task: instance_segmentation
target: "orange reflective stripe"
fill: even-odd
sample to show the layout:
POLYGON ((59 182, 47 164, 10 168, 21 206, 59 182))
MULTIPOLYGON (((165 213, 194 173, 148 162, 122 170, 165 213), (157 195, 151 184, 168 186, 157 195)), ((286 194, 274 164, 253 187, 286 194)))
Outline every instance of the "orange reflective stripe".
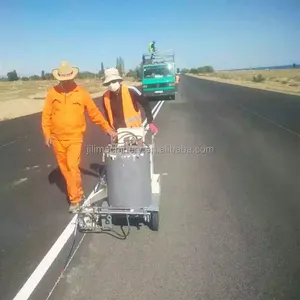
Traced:
MULTIPOLYGON (((136 111, 130 95, 128 87, 124 85, 122 85, 122 96, 124 115, 125 122, 127 127, 142 127, 142 118, 140 110, 136 111)), ((109 122, 111 127, 113 127, 114 119, 114 117, 111 109, 110 100, 110 93, 108 90, 103 96, 104 104, 107 114, 108 120, 109 122)))
POLYGON ((110 92, 108 91, 106 92, 105 92, 103 96, 104 104, 105 109, 107 114, 108 120, 109 123, 112 128, 113 128, 114 123, 113 120, 112 112, 110 102, 110 92))

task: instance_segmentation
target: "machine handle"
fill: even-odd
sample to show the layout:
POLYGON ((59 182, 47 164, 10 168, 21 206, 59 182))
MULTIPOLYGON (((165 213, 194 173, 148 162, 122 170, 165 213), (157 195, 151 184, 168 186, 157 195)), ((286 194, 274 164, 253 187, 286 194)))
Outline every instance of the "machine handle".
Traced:
MULTIPOLYGON (((150 132, 151 134, 151 138, 153 144, 154 141, 154 137, 155 137, 157 133, 152 133, 151 130, 150 131, 149 127, 145 127, 145 131, 148 132, 150 132)), ((114 144, 118 139, 118 135, 115 137, 110 136, 111 145, 112 144, 114 144)))

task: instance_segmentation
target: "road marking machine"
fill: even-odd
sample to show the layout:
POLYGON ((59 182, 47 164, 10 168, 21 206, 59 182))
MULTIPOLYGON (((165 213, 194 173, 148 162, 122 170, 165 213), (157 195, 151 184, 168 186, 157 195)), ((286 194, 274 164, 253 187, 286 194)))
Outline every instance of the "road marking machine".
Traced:
POLYGON ((154 173, 153 161, 154 143, 154 134, 151 134, 151 141, 147 144, 146 139, 148 131, 143 127, 136 128, 120 128, 117 132, 117 138, 110 143, 103 152, 102 160, 105 166, 104 171, 99 176, 99 180, 91 196, 81 207, 78 212, 78 228, 80 232, 88 233, 89 232, 113 232, 120 237, 125 238, 129 235, 131 222, 137 223, 138 229, 141 221, 148 226, 154 231, 158 231, 159 227, 159 208, 161 188, 160 183, 160 175, 154 173), (129 232, 125 233, 121 225, 123 236, 114 230, 114 221, 121 218, 126 221, 129 232))

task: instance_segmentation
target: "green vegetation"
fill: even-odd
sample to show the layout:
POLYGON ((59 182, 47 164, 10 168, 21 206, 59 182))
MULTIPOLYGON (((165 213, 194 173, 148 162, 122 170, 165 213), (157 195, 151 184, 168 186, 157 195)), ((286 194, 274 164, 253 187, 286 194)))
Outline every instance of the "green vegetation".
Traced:
POLYGON ((117 59, 116 64, 116 68, 118 69, 120 76, 124 76, 125 75, 125 71, 124 60, 120 57, 118 58, 117 59))
MULTIPOLYGON (((42 70, 40 75, 35 74, 26 78, 25 76, 21 77, 19 76, 16 70, 7 73, 7 77, 0 77, 0 81, 11 81, 9 82, 18 81, 26 81, 49 80, 54 80, 52 74, 43 70, 42 70)), ((116 60, 116 67, 119 71, 121 76, 130 77, 137 81, 141 81, 142 77, 141 71, 142 63, 137 66, 136 68, 128 70, 129 71, 125 72, 125 66, 124 61, 122 57, 118 57, 116 60)), ((101 62, 101 66, 99 72, 97 73, 87 71, 83 71, 78 74, 78 79, 102 79, 104 76, 104 72, 105 68, 103 62, 101 62)), ((181 74, 190 73, 194 74, 209 73, 213 73, 214 71, 213 67, 209 66, 205 66, 196 68, 189 69, 185 69, 187 68, 181 70, 181 74)))
POLYGON ((265 78, 261 75, 263 74, 259 74, 254 76, 253 77, 252 81, 255 82, 259 83, 265 81, 265 78))
POLYGON ((213 73, 214 71, 213 67, 211 66, 202 66, 202 67, 187 69, 185 68, 181 70, 181 74, 191 73, 192 74, 198 74, 209 73, 213 73))
MULTIPOLYGON (((54 80, 54 79, 51 73, 47 73, 43 70, 42 70, 40 75, 35 74, 31 76, 27 77, 26 76, 20 77, 15 69, 12 71, 8 72, 6 77, 0 77, 0 82, 4 82, 9 81, 9 82, 20 81, 27 81, 48 80, 54 80)), ((98 73, 88 72, 90 71, 83 71, 78 74, 77 78, 80 79, 95 79, 93 78, 99 79, 103 78, 104 74, 104 65, 102 61, 101 63, 101 67, 98 73)), ((124 61, 122 57, 118 57, 116 60, 116 66, 115 66, 119 71, 121 75, 122 76, 126 75, 125 72, 124 61)), ((134 76, 130 76, 135 78, 137 78, 134 76)))
POLYGON ((137 81, 141 81, 142 77, 141 71, 142 67, 142 63, 135 68, 136 69, 131 69, 127 72, 126 76, 129 77, 133 78, 137 81))
MULTIPOLYGON (((45 73, 45 71, 42 71, 40 76, 38 75, 33 75, 28 77, 22 76, 24 77, 19 77, 16 70, 12 71, 7 73, 7 77, 4 77, 0 78, 0 81, 3 82, 7 81, 11 82, 18 81, 25 81, 50 80, 54 80, 54 78, 51 73, 45 73)), ((80 79, 86 79, 97 78, 101 78, 101 70, 98 74, 90 72, 81 72, 79 73, 77 78, 80 79)), ((102 72, 103 74, 105 73, 103 72, 102 72)))

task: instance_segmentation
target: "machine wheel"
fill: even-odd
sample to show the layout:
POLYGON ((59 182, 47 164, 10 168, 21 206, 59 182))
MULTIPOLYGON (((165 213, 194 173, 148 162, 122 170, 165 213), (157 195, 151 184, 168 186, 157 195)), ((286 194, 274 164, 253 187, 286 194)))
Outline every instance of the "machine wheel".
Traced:
POLYGON ((158 231, 159 229, 159 213, 156 211, 152 211, 154 212, 151 212, 150 220, 150 224, 149 225, 151 226, 149 226, 152 231, 158 231))

